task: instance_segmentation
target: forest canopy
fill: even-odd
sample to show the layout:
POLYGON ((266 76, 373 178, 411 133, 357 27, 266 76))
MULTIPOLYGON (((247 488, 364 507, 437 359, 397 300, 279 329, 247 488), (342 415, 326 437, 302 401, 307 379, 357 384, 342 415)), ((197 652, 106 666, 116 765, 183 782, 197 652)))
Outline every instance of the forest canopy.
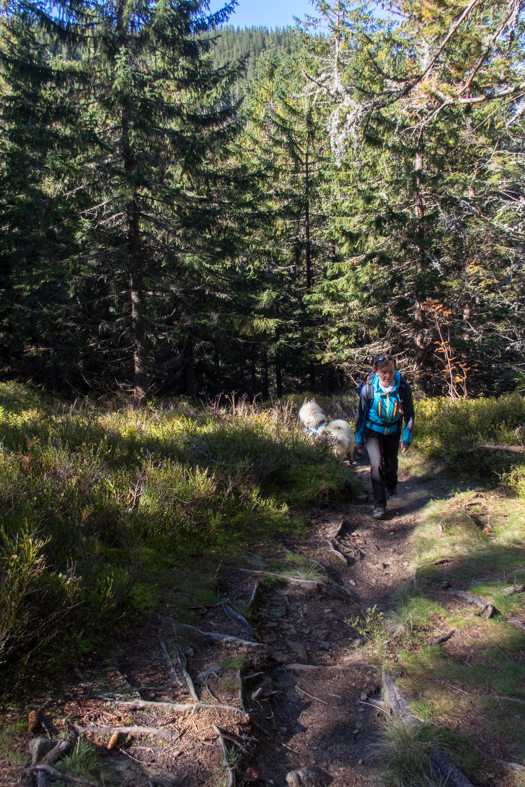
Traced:
POLYGON ((287 30, 235 29, 228 24, 232 4, 212 15, 202 0, 52 0, 11 0, 2 5, 0 38, 1 102, 0 370, 4 379, 27 379, 61 393, 125 391, 141 402, 153 394, 211 397, 226 389, 267 399, 290 392, 352 390, 378 352, 388 351, 423 393, 461 397, 513 390, 524 376, 523 248, 524 4, 512 0, 386 1, 387 18, 378 18, 373 6, 339 0, 316 0, 311 17, 287 30))

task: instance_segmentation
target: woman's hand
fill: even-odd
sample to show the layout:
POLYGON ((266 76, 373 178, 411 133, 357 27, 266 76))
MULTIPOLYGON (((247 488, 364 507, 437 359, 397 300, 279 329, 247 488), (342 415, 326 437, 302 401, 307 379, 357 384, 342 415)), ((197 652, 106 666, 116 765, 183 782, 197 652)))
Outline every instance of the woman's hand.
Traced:
POLYGON ((406 453, 410 446, 410 443, 404 443, 403 441, 402 446, 402 453, 406 453))

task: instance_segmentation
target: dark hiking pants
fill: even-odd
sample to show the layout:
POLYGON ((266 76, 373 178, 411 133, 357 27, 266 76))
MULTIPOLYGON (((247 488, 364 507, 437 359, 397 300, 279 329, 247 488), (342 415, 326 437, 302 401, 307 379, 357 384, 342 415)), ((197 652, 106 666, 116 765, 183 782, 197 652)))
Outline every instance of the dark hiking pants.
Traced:
POLYGON ((397 485, 398 457, 400 438, 400 431, 388 435, 384 435, 368 429, 365 440, 370 460, 370 467, 373 492, 374 507, 386 507, 386 490, 393 490, 397 485))

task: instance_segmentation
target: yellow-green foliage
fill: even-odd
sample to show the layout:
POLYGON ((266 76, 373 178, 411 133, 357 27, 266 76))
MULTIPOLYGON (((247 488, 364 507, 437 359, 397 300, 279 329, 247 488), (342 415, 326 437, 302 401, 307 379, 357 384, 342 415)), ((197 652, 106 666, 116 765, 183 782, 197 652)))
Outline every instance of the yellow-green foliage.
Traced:
MULTIPOLYGON (((198 411, 187 406, 149 406, 139 411, 99 407, 87 401, 71 405, 51 400, 24 386, 3 383, 0 387, 0 525, 4 537, 0 549, 3 576, 18 575, 18 582, 7 592, 15 607, 27 611, 27 621, 35 617, 49 622, 49 633, 60 631, 62 642, 69 631, 73 647, 90 648, 95 629, 98 636, 109 621, 154 607, 158 598, 156 573, 169 568, 170 560, 184 552, 209 552, 239 548, 251 540, 302 525, 299 507, 319 499, 352 499, 353 476, 322 441, 315 442, 303 436, 291 408, 198 411), (54 615, 60 618, 60 626, 50 625, 54 615), (75 631, 85 632, 80 643, 75 631)), ((0 661, 2 657, 2 637, 11 643, 3 648, 13 656, 18 644, 21 659, 31 644, 1 631, 12 624, 0 606, 0 661)), ((46 644, 45 625, 39 628, 40 640, 46 644)))
POLYGON ((463 399, 456 401, 444 398, 422 399, 417 405, 414 433, 414 443, 416 448, 445 462, 448 467, 461 474, 478 476, 482 474, 493 476, 507 468, 517 459, 515 454, 492 454, 480 452, 468 452, 473 446, 486 444, 497 445, 513 445, 520 444, 514 430, 519 426, 525 424, 525 400, 519 393, 496 398, 463 399))

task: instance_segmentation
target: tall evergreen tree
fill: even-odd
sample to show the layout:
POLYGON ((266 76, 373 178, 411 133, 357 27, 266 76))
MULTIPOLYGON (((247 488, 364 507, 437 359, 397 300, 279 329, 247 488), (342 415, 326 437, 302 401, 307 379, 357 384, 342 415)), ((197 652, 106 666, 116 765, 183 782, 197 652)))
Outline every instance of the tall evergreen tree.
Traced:
POLYGON ((206 17, 201 0, 181 2, 146 2, 142 0, 115 0, 103 3, 64 4, 62 12, 77 34, 77 51, 72 54, 62 49, 53 56, 55 70, 77 68, 74 89, 55 97, 57 107, 63 98, 77 106, 77 145, 57 151, 46 162, 49 193, 63 216, 58 235, 67 256, 69 299, 63 306, 60 330, 69 334, 71 348, 78 350, 81 336, 79 372, 99 381, 101 365, 121 383, 128 380, 139 403, 150 388, 154 349, 160 325, 169 343, 176 335, 177 354, 181 344, 190 344, 184 299, 189 279, 193 278, 190 289, 199 285, 200 267, 216 252, 218 209, 214 194, 220 187, 215 166, 227 156, 227 146, 237 131, 235 108, 223 103, 223 95, 238 72, 230 67, 213 68, 209 41, 200 35, 226 19, 233 6, 206 17))

